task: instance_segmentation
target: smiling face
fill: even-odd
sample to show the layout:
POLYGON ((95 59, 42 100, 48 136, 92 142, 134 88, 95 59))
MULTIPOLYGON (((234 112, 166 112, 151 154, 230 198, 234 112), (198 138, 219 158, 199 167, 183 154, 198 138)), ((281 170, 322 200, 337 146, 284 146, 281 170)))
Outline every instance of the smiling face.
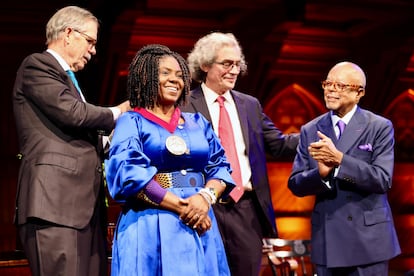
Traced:
POLYGON ((324 99, 327 108, 331 110, 340 117, 342 117, 348 113, 358 103, 360 99, 365 93, 365 75, 361 69, 355 64, 347 62, 343 62, 334 66, 329 72, 326 80, 324 84, 324 99))
POLYGON ((165 106, 174 105, 179 98, 183 90, 184 86, 183 74, 178 61, 174 57, 170 56, 164 56, 159 61, 159 91, 158 104, 165 106))
POLYGON ((213 64, 209 66, 202 68, 207 74, 206 78, 205 83, 208 87, 220 95, 224 93, 228 90, 233 89, 236 83, 238 76, 240 72, 240 68, 241 54, 240 49, 234 46, 226 46, 218 50, 216 58, 213 64), (226 66, 230 64, 233 65, 226 66))

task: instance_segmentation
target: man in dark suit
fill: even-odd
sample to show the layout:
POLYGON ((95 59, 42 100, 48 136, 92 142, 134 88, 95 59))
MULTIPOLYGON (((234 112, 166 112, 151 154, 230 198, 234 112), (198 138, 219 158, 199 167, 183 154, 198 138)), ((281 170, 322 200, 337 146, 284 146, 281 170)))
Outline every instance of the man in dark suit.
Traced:
POLYGON ((99 21, 88 11, 78 7, 70 6, 61 9, 52 16, 46 26, 47 50, 42 53, 35 53, 24 59, 17 73, 13 94, 13 105, 21 156, 21 163, 18 180, 15 218, 21 241, 33 275, 60 275, 77 276, 106 275, 107 266, 105 242, 105 235, 101 220, 105 210, 103 203, 102 164, 98 131, 110 132, 113 128, 117 117, 129 108, 129 102, 110 108, 100 107, 87 103, 75 80, 72 80, 66 70, 78 71, 82 69, 96 52, 96 41, 99 21))
MULTIPOLYGON (((257 99, 246 94, 233 90, 237 79, 240 72, 245 72, 246 66, 240 45, 234 35, 229 33, 212 33, 200 39, 195 45, 194 49, 189 55, 188 60, 193 79, 202 84, 191 92, 190 103, 181 109, 185 111, 192 112, 200 112, 211 122, 220 139, 222 139, 219 129, 219 103, 216 101, 219 95, 225 97, 224 105, 228 112, 232 125, 231 129, 234 135, 238 159, 238 163, 241 173, 241 184, 244 192, 241 198, 236 202, 231 198, 221 199, 213 206, 225 247, 230 268, 232 275, 250 275, 255 276, 259 274, 262 256, 262 237, 273 237, 277 235, 274 212, 272 204, 266 165, 266 152, 275 156, 280 156, 285 154, 293 156, 298 142, 298 135, 284 135, 263 112, 261 105, 257 99)), ((232 168, 235 169, 235 164, 231 164, 232 168)))
POLYGON ((359 107, 358 103, 365 93, 366 77, 359 65, 349 62, 339 62, 329 72, 327 78, 322 84, 326 106, 330 111, 316 118, 302 127, 300 143, 288 183, 290 190, 297 196, 317 195, 312 217, 312 260, 316 265, 318 275, 388 275, 388 261, 401 252, 393 222, 392 213, 387 198, 387 192, 391 188, 394 162, 394 131, 391 121, 359 107))

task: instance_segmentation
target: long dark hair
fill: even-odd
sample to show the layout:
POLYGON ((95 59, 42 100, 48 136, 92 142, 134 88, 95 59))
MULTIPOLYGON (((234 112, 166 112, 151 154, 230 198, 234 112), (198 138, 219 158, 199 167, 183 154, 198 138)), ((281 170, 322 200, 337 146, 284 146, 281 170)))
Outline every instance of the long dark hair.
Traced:
POLYGON ((181 69, 184 82, 184 88, 182 93, 175 104, 175 106, 186 104, 186 98, 190 91, 191 78, 188 66, 184 58, 179 54, 170 50, 167 46, 156 44, 150 44, 140 49, 136 54, 129 66, 129 69, 127 81, 127 94, 128 92, 131 107, 152 108, 156 105, 159 93, 159 61, 162 57, 171 56, 177 60, 181 69))

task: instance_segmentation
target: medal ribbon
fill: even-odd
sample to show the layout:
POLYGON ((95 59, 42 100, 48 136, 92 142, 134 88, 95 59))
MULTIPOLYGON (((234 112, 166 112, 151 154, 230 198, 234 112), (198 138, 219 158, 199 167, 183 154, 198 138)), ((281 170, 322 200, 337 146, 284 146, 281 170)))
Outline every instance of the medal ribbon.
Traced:
POLYGON ((178 124, 181 114, 181 112, 179 108, 175 108, 173 114, 169 123, 161 119, 152 113, 151 113, 144 108, 140 108, 136 107, 133 110, 138 113, 139 113, 144 117, 149 120, 161 126, 167 130, 171 133, 174 133, 175 129, 177 128, 178 124))

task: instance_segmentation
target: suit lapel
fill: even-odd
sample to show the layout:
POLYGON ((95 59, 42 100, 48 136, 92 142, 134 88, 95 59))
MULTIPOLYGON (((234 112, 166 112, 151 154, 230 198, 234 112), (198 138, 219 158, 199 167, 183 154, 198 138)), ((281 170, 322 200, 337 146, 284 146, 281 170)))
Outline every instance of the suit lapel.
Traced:
MULTIPOLYGON (((249 150, 249 132, 250 126, 248 118, 248 112, 239 112, 247 110, 245 100, 236 93, 230 91, 235 102, 236 107, 238 114, 245 143, 247 153, 249 150)), ((194 111, 200 112, 207 120, 211 122, 211 118, 203 92, 200 86, 192 91, 191 96, 192 100, 190 104, 194 111)))
POLYGON ((340 140, 337 139, 332 123, 330 112, 329 112, 324 116, 319 121, 316 126, 318 130, 331 138, 337 149, 345 153, 352 147, 359 138, 363 132, 367 125, 366 120, 361 109, 359 107, 347 125, 343 134, 340 140))
POLYGON ((53 62, 53 64, 55 68, 59 73, 63 80, 67 83, 69 88, 70 88, 70 93, 81 101, 83 101, 77 89, 70 78, 68 74, 64 71, 62 67, 53 55, 46 51, 43 52, 43 53, 48 60, 49 58, 51 65, 53 62))
POLYGON ((201 87, 197 87, 196 89, 192 91, 191 96, 193 100, 192 100, 190 104, 194 106, 193 107, 194 111, 199 112, 209 121, 211 122, 211 117, 208 109, 207 104, 204 97, 201 87))
POLYGON ((239 112, 242 111, 246 111, 247 109, 244 99, 237 94, 232 91, 230 91, 231 94, 235 102, 235 104, 238 115, 240 122, 242 132, 245 146, 246 146, 246 151, 248 154, 249 150, 249 132, 250 126, 248 118, 248 112, 239 112))
POLYGON ((81 96, 80 95, 80 94, 70 78, 66 72, 63 72, 63 77, 67 76, 67 82, 69 82, 69 87, 71 88, 70 90, 72 95, 73 95, 81 101, 83 102, 83 100, 81 96))
POLYGON ((343 152, 345 152, 349 150, 356 142, 359 138, 363 132, 364 129, 366 129, 367 125, 364 115, 360 108, 358 108, 346 127, 344 132, 341 138, 337 143, 337 148, 343 152))
MULTIPOLYGON (((319 120, 316 126, 317 129, 325 135, 331 138, 334 144, 336 145, 338 140, 336 138, 335 132, 333 128, 332 123, 330 112, 329 112, 319 120)), ((316 133, 317 140, 320 138, 318 137, 316 133)), ((314 142, 316 141, 312 141, 310 142, 314 142)))

